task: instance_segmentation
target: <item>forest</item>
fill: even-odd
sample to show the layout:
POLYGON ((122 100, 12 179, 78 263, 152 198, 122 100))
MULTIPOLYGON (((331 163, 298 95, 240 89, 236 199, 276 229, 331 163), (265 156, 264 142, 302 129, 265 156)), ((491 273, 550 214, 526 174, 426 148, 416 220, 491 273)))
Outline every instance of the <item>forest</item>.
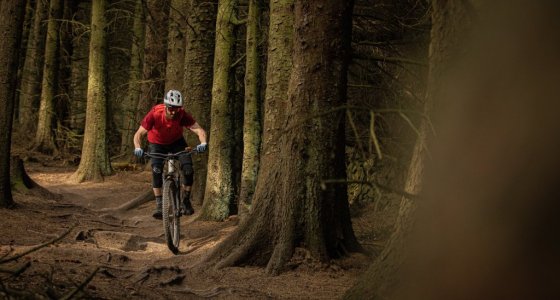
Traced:
MULTIPOLYGON (((0 109, 0 297, 7 299, 442 299, 560 299, 560 244, 556 230, 560 227, 557 174, 560 167, 560 105, 558 87, 560 80, 560 2, 548 0, 184 0, 0 0, 0 109), (154 148, 153 131, 146 120, 159 107, 165 112, 160 121, 168 123, 170 111, 185 111, 197 125, 182 123, 182 135, 189 147, 208 144, 192 156, 193 183, 175 182, 142 153, 154 148), (195 211, 191 216, 173 208, 176 195, 187 195, 195 211), (175 109, 168 103, 170 89, 180 91, 181 100, 175 109), (163 220, 151 216, 154 206, 161 210, 163 200, 163 220), (135 145, 141 128, 148 131, 139 148, 135 145), (162 190, 154 183, 163 176, 162 190)), ((176 174, 187 174, 182 164, 176 174)))

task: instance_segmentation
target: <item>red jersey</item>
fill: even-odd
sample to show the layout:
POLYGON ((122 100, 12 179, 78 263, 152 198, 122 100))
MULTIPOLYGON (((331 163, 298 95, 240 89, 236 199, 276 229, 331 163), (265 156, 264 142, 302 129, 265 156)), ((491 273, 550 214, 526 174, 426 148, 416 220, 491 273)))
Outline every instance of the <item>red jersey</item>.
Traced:
POLYGON ((165 116, 165 104, 158 104, 151 109, 141 122, 141 126, 147 130, 148 134, 147 138, 150 143, 164 145, 169 145, 183 137, 183 127, 188 128, 195 124, 196 122, 192 116, 186 112, 182 108, 177 111, 174 119, 168 120, 165 116))

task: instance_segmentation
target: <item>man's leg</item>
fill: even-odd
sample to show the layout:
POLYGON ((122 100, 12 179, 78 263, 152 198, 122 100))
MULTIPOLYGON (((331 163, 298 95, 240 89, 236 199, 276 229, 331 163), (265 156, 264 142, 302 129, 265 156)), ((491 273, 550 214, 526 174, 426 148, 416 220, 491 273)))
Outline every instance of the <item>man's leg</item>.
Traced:
MULTIPOLYGON (((161 188, 163 184, 163 179, 162 175, 163 171, 163 159, 151 158, 152 170, 152 182, 153 190, 156 202, 156 208, 153 213, 152 216, 157 219, 162 219, 162 190, 161 188)), ((154 144, 150 144, 150 153, 160 153, 162 152, 157 150, 162 146, 154 144)))
POLYGON ((194 173, 192 163, 192 158, 189 156, 181 160, 181 170, 183 174, 183 179, 181 184, 183 197, 183 214, 190 215, 194 214, 194 210, 191 204, 190 200, 191 190, 193 182, 194 173))

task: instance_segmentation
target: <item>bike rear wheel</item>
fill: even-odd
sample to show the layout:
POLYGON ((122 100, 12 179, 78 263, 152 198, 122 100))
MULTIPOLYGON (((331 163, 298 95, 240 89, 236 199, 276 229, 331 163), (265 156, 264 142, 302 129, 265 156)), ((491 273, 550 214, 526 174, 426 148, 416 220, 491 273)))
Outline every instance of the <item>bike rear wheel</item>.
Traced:
POLYGON ((166 242, 168 247, 172 253, 177 254, 179 250, 180 234, 180 221, 179 208, 176 204, 180 202, 175 198, 179 196, 178 188, 173 180, 165 180, 163 187, 162 208, 162 212, 163 224, 166 242))

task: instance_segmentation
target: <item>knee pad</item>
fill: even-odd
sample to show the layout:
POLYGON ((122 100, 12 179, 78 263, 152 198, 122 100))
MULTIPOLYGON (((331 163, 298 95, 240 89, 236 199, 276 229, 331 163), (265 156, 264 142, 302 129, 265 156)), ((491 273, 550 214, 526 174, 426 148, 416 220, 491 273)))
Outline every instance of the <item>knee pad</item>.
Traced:
POLYGON ((152 167, 152 176, 153 176, 152 180, 152 184, 153 188, 161 188, 163 184, 163 180, 162 176, 163 170, 163 165, 155 164, 153 164, 152 167))

